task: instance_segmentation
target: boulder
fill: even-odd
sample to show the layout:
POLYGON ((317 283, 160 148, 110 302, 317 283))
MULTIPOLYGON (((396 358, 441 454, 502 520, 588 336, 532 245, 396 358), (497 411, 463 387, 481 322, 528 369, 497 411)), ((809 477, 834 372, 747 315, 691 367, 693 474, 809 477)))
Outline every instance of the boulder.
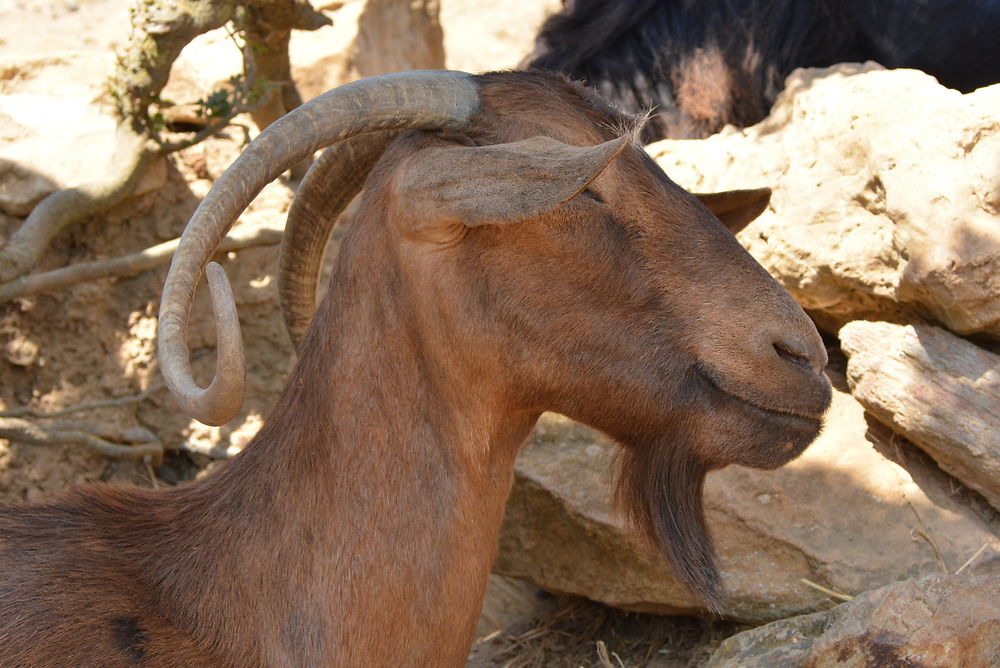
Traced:
POLYGON ((745 130, 729 128, 703 141, 659 141, 647 149, 673 179, 694 192, 763 186, 774 187, 771 209, 739 235, 746 248, 815 316, 822 327, 832 332, 852 319, 878 319, 899 322, 921 322, 925 316, 955 332, 1000 337, 1000 160, 1000 86, 991 86, 966 95, 940 86, 934 78, 914 70, 887 71, 872 63, 793 71, 767 119, 745 130))
POLYGON ((507 2, 483 2, 479 0, 448 0, 441 3, 441 18, 444 28, 444 36, 448 68, 471 72, 477 72, 516 68, 534 49, 536 36, 546 18, 563 9, 563 0, 540 0, 522 1, 514 4, 507 2))
MULTIPOLYGON (((709 475, 706 485, 706 510, 729 600, 724 615, 735 620, 763 622, 828 608, 832 600, 804 580, 847 594, 857 594, 894 581, 954 570, 993 538, 998 529, 994 519, 982 518, 951 493, 950 482, 927 457, 908 463, 908 469, 888 459, 873 447, 876 438, 869 434, 863 407, 848 393, 836 390, 824 433, 801 457, 779 470, 768 472, 733 466, 709 475)), ((515 482, 501 535, 495 572, 524 579, 551 592, 582 595, 615 607, 644 612, 689 614, 701 611, 698 603, 674 577, 660 556, 643 545, 613 510, 609 500, 615 446, 605 437, 562 417, 547 414, 517 460, 515 482)), ((1000 559, 992 554, 977 561, 977 573, 1000 573, 1000 559)))
POLYGON ((856 321, 848 324, 840 331, 841 347, 848 356, 847 379, 853 394, 871 414, 930 454, 944 470, 984 496, 993 507, 1000 509, 1000 357, 946 331, 932 326, 904 326, 881 322, 856 321))
MULTIPOLYGON (((25 217, 41 199, 56 190, 81 184, 107 171, 113 159, 116 142, 116 122, 113 110, 106 96, 106 82, 114 67, 114 54, 91 52, 63 52, 58 54, 38 56, 12 56, 0 58, 0 211, 11 216, 25 217)), ((137 188, 136 195, 160 187, 166 180, 165 162, 158 160, 151 166, 137 188)))
POLYGON ((736 635, 724 641, 706 664, 706 668, 781 668, 795 666, 842 666, 846 667, 891 666, 931 668, 983 667, 1000 665, 1000 577, 935 576, 914 581, 898 582, 864 594, 831 610, 779 621, 736 635))
POLYGON ((0 53, 7 55, 32 56, 67 50, 78 50, 110 52, 129 34, 131 0, 32 0, 28 2, 21 0, 0 0, 0 53))

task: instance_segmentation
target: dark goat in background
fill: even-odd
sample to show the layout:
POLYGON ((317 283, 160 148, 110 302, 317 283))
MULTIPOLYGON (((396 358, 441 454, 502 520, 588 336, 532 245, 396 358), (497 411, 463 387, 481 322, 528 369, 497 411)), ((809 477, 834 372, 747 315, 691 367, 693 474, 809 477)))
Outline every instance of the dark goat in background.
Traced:
POLYGON ((728 124, 747 126, 763 120, 784 84, 785 77, 797 67, 824 67, 843 62, 875 61, 888 68, 916 68, 935 76, 943 85, 966 92, 1000 81, 1000 0, 882 0, 834 2, 807 0, 567 0, 565 10, 547 19, 538 36, 535 49, 525 67, 550 69, 587 82, 625 111, 642 112, 652 107, 656 111, 643 139, 706 137, 728 124))

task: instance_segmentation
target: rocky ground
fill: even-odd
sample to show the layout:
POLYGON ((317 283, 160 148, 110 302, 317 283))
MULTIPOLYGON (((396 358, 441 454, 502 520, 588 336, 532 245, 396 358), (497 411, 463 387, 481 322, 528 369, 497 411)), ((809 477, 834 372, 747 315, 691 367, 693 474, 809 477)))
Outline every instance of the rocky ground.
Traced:
MULTIPOLYGON (((886 657, 932 665, 990 665, 989 629, 999 622, 995 592, 1000 569, 1000 487, 999 348, 1000 170, 995 161, 1000 135, 1000 86, 963 96, 916 72, 891 72, 869 65, 796 72, 771 116, 753 129, 725 131, 703 142, 662 142, 647 149, 676 181, 696 191, 769 185, 775 189, 771 208, 739 238, 815 317, 830 345, 835 398, 824 435, 804 456, 775 473, 730 468, 709 477, 706 504, 731 602, 725 620, 705 617, 660 561, 638 544, 607 502, 610 445, 604 438, 557 416, 546 416, 521 458, 498 558, 494 577, 469 666, 684 666, 705 664, 720 642, 753 624, 769 623, 725 642, 711 665, 801 665, 833 655, 852 666, 886 657), (962 655, 941 629, 963 629, 963 644, 981 653, 962 655), (886 97, 927 112, 902 119, 886 97), (918 624, 892 625, 893 615, 920 618, 918 624), (651 611, 692 614, 673 619, 639 613, 651 611), (964 611, 954 601, 976 601, 964 611)), ((113 460, 79 445, 39 446, 0 440, 0 501, 34 501, 80 482, 103 480, 151 486, 174 484, 220 465, 257 431, 290 371, 293 355, 276 306, 276 247, 265 244, 221 257, 234 284, 248 353, 248 400, 233 424, 213 429, 182 417, 159 384, 154 353, 155 313, 166 265, 120 279, 105 279, 0 303, 0 411, 23 407, 47 412, 112 398, 126 401, 86 412, 91 425, 102 430, 146 429, 168 449, 164 463, 113 460)), ((13 232, 40 197, 58 186, 73 185, 110 165, 113 128, 104 83, 128 29, 127 0, 0 0, 0 241, 13 232)), ((240 150, 250 123, 243 121, 218 136, 151 166, 138 196, 57 236, 40 270, 134 253, 177 236, 197 203, 240 150)), ((437 57, 420 30, 381 48, 357 47, 361 0, 314 5, 331 15, 334 27, 296 37, 291 48, 296 78, 307 97, 350 78, 437 57)), ((530 49, 535 27, 559 2, 441 0, 444 64, 469 71, 514 66, 530 49)), ((239 62, 225 35, 210 35, 178 62, 169 93, 182 100, 204 95, 239 62)), ((235 229, 246 236, 281 226, 296 184, 281 179, 266 188, 235 229)), ((196 372, 207 375, 214 362, 208 302, 201 294, 192 314, 196 372)), ((411 26, 409 16, 389 15, 387 20, 411 26)))

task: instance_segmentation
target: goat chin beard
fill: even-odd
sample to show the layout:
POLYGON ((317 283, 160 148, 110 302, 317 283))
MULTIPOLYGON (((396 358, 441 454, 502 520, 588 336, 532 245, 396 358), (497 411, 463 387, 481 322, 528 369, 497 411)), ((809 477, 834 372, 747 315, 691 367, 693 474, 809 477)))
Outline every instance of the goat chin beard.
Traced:
POLYGON ((674 437, 671 443, 660 442, 624 445, 619 453, 615 494, 617 505, 632 523, 669 561, 679 579, 691 589, 708 609, 716 613, 722 613, 724 599, 712 541, 706 523, 703 505, 703 486, 709 467, 693 455, 685 442, 674 437))

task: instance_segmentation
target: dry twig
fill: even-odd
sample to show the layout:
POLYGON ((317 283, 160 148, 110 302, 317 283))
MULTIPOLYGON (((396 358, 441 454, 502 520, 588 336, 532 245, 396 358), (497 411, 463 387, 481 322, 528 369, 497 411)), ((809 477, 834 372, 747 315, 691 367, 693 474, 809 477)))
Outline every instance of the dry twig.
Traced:
POLYGON ((125 460, 146 459, 153 467, 162 463, 164 448, 157 436, 145 428, 114 429, 107 427, 96 427, 88 421, 57 421, 67 415, 133 404, 144 400, 164 387, 163 383, 158 383, 135 395, 91 402, 48 412, 25 407, 0 411, 0 438, 35 445, 64 445, 81 444, 91 448, 112 459, 125 460), (58 420, 43 426, 24 418, 38 420, 58 420))
POLYGON ((112 459, 125 460, 134 460, 148 458, 157 466, 162 462, 164 449, 158 438, 148 430, 141 428, 117 430, 96 427, 90 423, 83 421, 59 422, 44 427, 20 418, 0 417, 0 438, 35 445, 69 445, 82 444, 112 459))
MULTIPOLYGON (((129 277, 170 261, 180 240, 174 239, 151 247, 139 252, 110 260, 81 263, 39 274, 24 276, 5 284, 0 284, 0 303, 22 297, 64 289, 83 282, 112 277, 129 277)), ((219 252, 227 252, 262 246, 280 244, 282 231, 274 228, 261 228, 249 234, 227 236, 220 245, 219 252)))
POLYGON ((599 639, 596 643, 598 656, 601 663, 602 668, 626 668, 622 660, 616 653, 612 652, 609 654, 606 643, 599 639), (613 656, 617 662, 617 665, 611 661, 610 656, 613 656))

